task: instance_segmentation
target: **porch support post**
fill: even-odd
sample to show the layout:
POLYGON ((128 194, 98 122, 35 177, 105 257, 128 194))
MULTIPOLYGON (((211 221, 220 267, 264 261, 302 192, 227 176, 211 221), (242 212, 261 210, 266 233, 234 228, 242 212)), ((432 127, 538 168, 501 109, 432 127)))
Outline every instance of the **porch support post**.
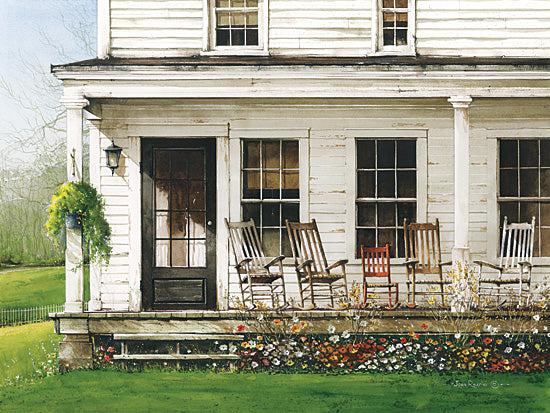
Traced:
MULTIPOLYGON (((81 94, 73 93, 67 94, 67 90, 61 102, 66 108, 67 146, 67 176, 69 181, 82 181, 82 170, 83 165, 82 158, 83 146, 82 142, 83 134, 83 108, 88 105, 88 101, 81 94)), ((80 229, 66 229, 66 250, 65 261, 66 293, 65 312, 82 312, 84 295, 83 292, 83 268, 77 265, 82 262, 83 255, 82 250, 82 233, 80 229)))
POLYGON ((473 99, 469 96, 452 96, 447 100, 453 105, 454 111, 454 245, 452 251, 452 260, 454 266, 459 260, 466 263, 470 261, 470 252, 468 239, 469 227, 469 106, 473 99))

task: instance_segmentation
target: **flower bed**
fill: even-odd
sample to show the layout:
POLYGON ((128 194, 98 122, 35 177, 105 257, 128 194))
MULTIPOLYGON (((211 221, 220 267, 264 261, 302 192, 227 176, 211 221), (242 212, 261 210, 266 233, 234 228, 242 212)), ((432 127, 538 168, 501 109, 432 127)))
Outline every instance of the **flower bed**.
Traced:
MULTIPOLYGON (((542 334, 496 334, 495 329, 490 326, 486 326, 487 333, 476 332, 470 335, 459 333, 447 335, 422 334, 411 331, 406 335, 370 335, 364 331, 352 333, 348 330, 336 335, 334 326, 329 327, 327 334, 317 335, 307 334, 307 322, 295 319, 293 325, 281 326, 281 319, 267 320, 280 330, 261 335, 248 335, 236 352, 243 357, 237 365, 238 371, 309 372, 357 372, 366 371, 383 373, 476 371, 483 372, 535 372, 548 371, 550 367, 550 333, 546 331, 542 334)), ((246 326, 242 325, 241 332, 246 326)), ((429 326, 421 325, 424 329, 429 326)))

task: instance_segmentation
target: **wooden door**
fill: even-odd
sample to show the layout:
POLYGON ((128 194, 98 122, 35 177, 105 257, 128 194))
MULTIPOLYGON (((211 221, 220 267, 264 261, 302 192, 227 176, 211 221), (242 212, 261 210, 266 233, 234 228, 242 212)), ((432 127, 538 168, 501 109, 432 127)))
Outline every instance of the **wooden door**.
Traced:
POLYGON ((142 277, 143 308, 149 310, 216 309, 216 187, 215 174, 216 168, 215 139, 143 139, 142 144, 142 277))

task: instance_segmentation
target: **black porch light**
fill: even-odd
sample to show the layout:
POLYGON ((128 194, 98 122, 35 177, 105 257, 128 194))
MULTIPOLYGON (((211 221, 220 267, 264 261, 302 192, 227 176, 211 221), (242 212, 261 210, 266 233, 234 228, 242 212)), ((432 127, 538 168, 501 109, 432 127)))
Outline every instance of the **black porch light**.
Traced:
POLYGON ((110 168, 112 172, 112 175, 114 175, 114 170, 119 167, 119 161, 122 150, 122 148, 114 144, 114 139, 112 139, 111 145, 104 149, 106 156, 106 166, 110 168))

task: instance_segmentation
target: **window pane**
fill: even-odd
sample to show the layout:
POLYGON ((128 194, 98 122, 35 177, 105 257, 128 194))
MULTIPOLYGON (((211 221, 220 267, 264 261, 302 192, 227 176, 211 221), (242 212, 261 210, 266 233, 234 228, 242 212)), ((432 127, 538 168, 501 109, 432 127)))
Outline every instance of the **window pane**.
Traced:
POLYGON ((500 225, 501 227, 505 216, 508 217, 508 222, 518 222, 519 213, 518 215, 519 203, 517 202, 500 202, 500 225))
POLYGON ((231 0, 231 7, 236 8, 241 8, 245 6, 245 0, 231 0))
POLYGON ((161 212, 157 212, 156 215, 156 238, 168 238, 170 237, 169 228, 169 216, 167 211, 163 211, 161 212))
POLYGON ((357 244, 356 256, 360 257, 360 246, 363 245, 370 247, 376 247, 376 231, 373 229, 357 229, 357 233, 356 246, 357 244))
POLYGON ((395 0, 395 7, 398 8, 408 8, 408 0, 395 0))
POLYGON ((357 140, 357 169, 375 169, 375 140, 357 140))
POLYGON ((382 227, 395 226, 396 224, 395 219, 396 209, 396 203, 378 203, 378 227, 382 227))
POLYGON ((357 206, 357 226, 369 226, 376 227, 376 203, 359 203, 357 206))
POLYGON ((412 202, 401 202, 397 204, 397 215, 398 219, 397 224, 399 226, 403 226, 404 221, 405 217, 409 223, 416 222, 416 204, 412 202))
POLYGON ((300 220, 299 205, 298 203, 282 203, 282 217, 281 226, 286 226, 285 221, 287 220, 291 222, 299 222, 300 220))
POLYGON ((278 256, 280 249, 280 229, 274 229, 271 228, 267 229, 262 229, 262 245, 266 256, 278 256))
POLYGON ((357 173, 358 177, 357 188, 357 196, 360 198, 375 198, 375 182, 374 184, 375 173, 370 171, 361 171, 357 173))
POLYGON ((187 212, 173 212, 171 215, 171 222, 172 238, 185 238, 187 235, 187 212))
POLYGON ((245 45, 245 30, 243 29, 238 29, 234 30, 231 30, 231 45, 234 46, 240 46, 245 45))
POLYGON ((170 255, 170 240, 156 240, 155 253, 155 263, 156 267, 170 267, 169 253, 170 255))
POLYGON ((416 142, 413 140, 397 140, 397 168, 416 168, 416 142))
POLYGON ((520 167, 531 166, 538 166, 538 140, 519 140, 520 163, 520 167))
POLYGON ((155 207, 158 211, 158 209, 169 209, 169 181, 155 181, 155 200, 156 204, 155 207))
POLYGON ((172 267, 188 267, 188 240, 172 240, 172 267))
POLYGON ((398 183, 397 192, 398 190, 397 196, 403 198, 416 198, 416 171, 397 171, 397 185, 398 183))
POLYGON ((539 239, 539 227, 537 226, 536 225, 534 233, 533 252, 533 256, 536 257, 542 256, 541 254, 540 256, 539 239))
POLYGON ((500 158, 500 167, 518 167, 518 148, 516 140, 501 140, 500 143, 499 160, 500 158))
POLYGON ((384 45, 395 45, 394 29, 384 29, 383 32, 383 41, 384 45))
POLYGON ((227 11, 218 11, 217 14, 217 27, 220 28, 227 28, 229 27, 230 17, 230 13, 227 11))
POLYGON ((240 12, 232 12, 230 16, 231 26, 233 28, 240 28, 244 27, 245 21, 245 14, 240 12))
POLYGON ((396 253, 395 253, 397 257, 404 257, 405 255, 404 236, 404 230, 402 229, 398 229, 397 232, 397 245, 398 247, 396 253))
MULTIPOLYGON (((532 217, 538 217, 538 202, 521 202, 520 205, 520 214, 519 218, 520 222, 531 222, 532 217)), ((514 222, 509 220, 508 222, 514 222)))
POLYGON ((550 256, 550 228, 542 228, 541 231, 541 254, 540 256, 546 257, 550 256))
POLYGON ((206 240, 193 240, 189 242, 189 267, 206 267, 206 240))
POLYGON ((253 27, 257 27, 258 23, 258 13, 256 12, 249 12, 247 13, 246 14, 246 26, 249 28, 253 27))
POLYGON ((550 140, 548 139, 541 139, 540 142, 540 166, 543 167, 550 167, 550 140))
POLYGON ((288 169, 297 169, 299 166, 299 147, 298 141, 282 141, 283 151, 283 168, 288 169))
POLYGON ((383 0, 383 8, 395 8, 395 4, 394 0, 383 0))
POLYGON ((160 179, 170 179, 170 157, 168 151, 156 151, 155 162, 155 178, 160 179))
POLYGON ((243 168, 260 168, 260 145, 259 141, 253 141, 243 140, 243 168))
POLYGON ((253 219, 256 226, 258 227, 260 224, 260 204, 256 203, 247 203, 242 205, 243 215, 243 221, 248 221, 251 219, 253 219))
POLYGON ((190 181, 189 184, 189 189, 190 193, 189 198, 189 209, 196 210, 205 210, 205 181, 190 181))
POLYGON ((390 247, 390 257, 394 258, 396 256, 395 254, 396 238, 396 234, 394 229, 380 229, 378 232, 378 246, 381 247, 385 246, 387 243, 390 247))
POLYGON ((541 192, 540 196, 545 197, 550 197, 550 169, 541 169, 540 173, 541 175, 541 184, 540 182, 541 188, 541 192))
POLYGON ((282 230, 282 239, 281 237, 282 245, 282 249, 281 254, 285 256, 286 257, 291 257, 293 256, 290 242, 287 230, 288 229, 284 228, 282 230))
POLYGON ((171 209, 176 210, 183 210, 187 209, 188 205, 188 192, 187 194, 188 189, 187 187, 188 181, 174 181, 171 183, 172 193, 172 198, 171 209))
POLYGON ((263 168, 275 168, 280 169, 280 141, 267 141, 262 143, 263 157, 263 168))
POLYGON ((187 179, 187 151, 172 151, 172 178, 179 179, 187 179))
POLYGON ((549 226, 550 228, 550 202, 542 202, 540 205, 540 212, 541 210, 539 226, 549 226))
POLYGON ((518 183, 517 170, 515 169, 510 170, 500 170, 500 196, 505 197, 514 196, 518 196, 518 183))
POLYGON ((243 199, 260 199, 260 173, 255 171, 243 171, 243 199))
POLYGON ((204 150, 195 150, 193 151, 189 151, 189 179, 205 179, 204 150))
POLYGON ((405 29, 399 29, 397 30, 396 31, 396 45, 406 45, 407 43, 407 30, 405 29))
POLYGON ((280 174, 277 170, 277 172, 264 172, 263 177, 263 182, 262 199, 279 199, 280 190, 280 174))
POLYGON ((280 204, 266 203, 262 205, 262 215, 263 221, 262 223, 263 227, 272 226, 280 226, 280 204))
POLYGON ((216 7, 224 8, 228 8, 229 6, 229 0, 216 0, 216 7))
POLYGON ((539 182, 538 181, 538 169, 520 169, 520 196, 524 196, 535 197, 539 195, 538 186, 539 182))
POLYGON ((189 238, 206 238, 206 212, 189 212, 189 238))
POLYGON ((395 168, 395 140, 378 140, 377 145, 377 164, 378 168, 395 168))
POLYGON ((216 45, 219 46, 230 46, 230 31, 228 30, 223 30, 217 29, 216 32, 216 45))
POLYGON ((378 192, 377 197, 380 198, 395 198, 395 180, 394 171, 379 171, 377 175, 377 188, 378 192))
POLYGON ((299 180, 299 172, 291 172, 285 171, 282 176, 283 180, 283 189, 287 190, 283 192, 283 198, 298 198, 299 180))
POLYGON ((388 27, 392 28, 394 27, 394 23, 395 13, 391 12, 383 12, 383 27, 388 27))
POLYGON ((258 0, 246 0, 246 7, 252 8, 253 7, 258 7, 258 0))
POLYGON ((396 26, 402 28, 406 28, 407 26, 408 17, 408 13, 404 12, 406 13, 396 13, 396 26))

